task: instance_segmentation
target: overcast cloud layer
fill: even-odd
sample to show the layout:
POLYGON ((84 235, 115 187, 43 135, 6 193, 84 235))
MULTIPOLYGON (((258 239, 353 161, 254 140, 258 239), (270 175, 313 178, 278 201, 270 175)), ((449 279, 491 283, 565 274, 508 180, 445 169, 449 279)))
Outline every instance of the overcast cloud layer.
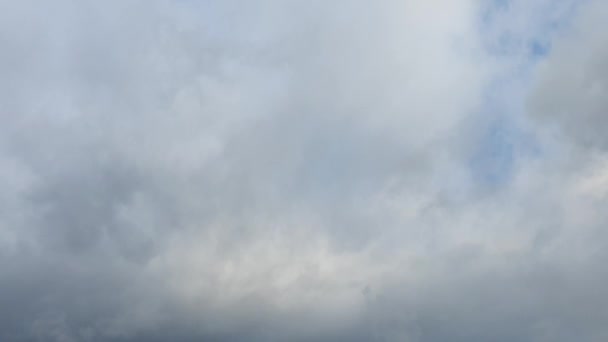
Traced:
POLYGON ((332 0, 262 0, 258 1, 132 0, 0 0, 0 341, 34 341, 353 341, 466 342, 476 341, 591 342, 608 341, 608 32, 608 3, 600 0, 332 0))

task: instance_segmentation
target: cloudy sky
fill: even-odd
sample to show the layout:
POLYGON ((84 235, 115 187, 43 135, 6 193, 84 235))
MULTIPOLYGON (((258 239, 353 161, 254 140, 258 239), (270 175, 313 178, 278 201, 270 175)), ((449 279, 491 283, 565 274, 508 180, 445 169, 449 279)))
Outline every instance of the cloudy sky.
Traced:
POLYGON ((598 0, 135 0, 0 0, 0 340, 20 342, 267 341, 543 342, 608 341, 608 99, 608 2, 598 0))

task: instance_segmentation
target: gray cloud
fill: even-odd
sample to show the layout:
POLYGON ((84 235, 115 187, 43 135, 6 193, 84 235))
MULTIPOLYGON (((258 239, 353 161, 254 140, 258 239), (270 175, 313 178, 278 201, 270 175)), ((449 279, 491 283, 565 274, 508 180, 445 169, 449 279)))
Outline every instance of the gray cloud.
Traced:
POLYGON ((605 34, 598 32, 597 28, 606 16, 607 8, 603 4, 594 2, 580 14, 580 18, 572 30, 555 48, 555 55, 543 63, 538 73, 538 85, 530 103, 534 116, 566 134, 568 138, 575 140, 591 148, 606 149, 606 142, 603 130, 607 122, 604 114, 607 104, 603 93, 606 86, 606 55, 608 51, 605 34))
MULTIPOLYGON (((485 36, 479 29, 479 19, 489 3, 474 1, 331 1, 264 1, 245 5, 237 2, 135 1, 82 2, 64 0, 51 3, 0 1, 0 114, 0 339, 11 341, 448 341, 603 341, 606 337, 605 245, 606 160, 602 135, 601 57, 602 34, 596 24, 602 19, 599 2, 575 17, 573 30, 557 37, 554 49, 538 71, 534 92, 529 93, 525 124, 542 149, 541 156, 520 161, 507 183, 485 192, 473 175, 469 158, 485 126, 476 123, 490 84, 522 62, 519 53, 498 56, 492 44, 503 31, 525 40, 541 32, 532 21, 546 2, 514 2, 485 36), (545 131, 552 125, 568 139, 558 141, 545 131), (510 32, 520 21, 532 27, 521 32, 510 32)), ((548 17, 561 17, 563 6, 548 17)))

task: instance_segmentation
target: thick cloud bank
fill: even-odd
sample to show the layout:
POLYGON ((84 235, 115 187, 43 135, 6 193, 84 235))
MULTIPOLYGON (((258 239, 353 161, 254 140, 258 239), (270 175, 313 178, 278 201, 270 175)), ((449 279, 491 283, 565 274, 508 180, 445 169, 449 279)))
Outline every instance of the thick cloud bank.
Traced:
POLYGON ((0 341, 401 341, 424 342, 463 341, 606 341, 608 337, 608 232, 608 80, 608 5, 601 1, 447 0, 226 1, 160 0, 59 1, 0 0, 0 341))

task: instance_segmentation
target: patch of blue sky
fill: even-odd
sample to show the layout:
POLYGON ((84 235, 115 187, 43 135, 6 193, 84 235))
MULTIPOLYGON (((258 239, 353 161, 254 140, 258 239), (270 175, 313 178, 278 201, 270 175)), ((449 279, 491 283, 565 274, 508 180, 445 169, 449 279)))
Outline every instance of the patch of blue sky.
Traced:
POLYGON ((542 147, 525 123, 524 106, 526 95, 531 87, 531 81, 536 65, 551 53, 552 42, 556 36, 568 28, 568 24, 583 1, 569 0, 488 0, 480 16, 479 25, 485 50, 495 60, 505 66, 505 72, 498 75, 485 89, 484 102, 477 116, 481 132, 477 137, 474 150, 468 164, 474 183, 483 188, 496 188, 508 184, 517 168, 518 162, 525 158, 537 158, 542 156, 542 147))

